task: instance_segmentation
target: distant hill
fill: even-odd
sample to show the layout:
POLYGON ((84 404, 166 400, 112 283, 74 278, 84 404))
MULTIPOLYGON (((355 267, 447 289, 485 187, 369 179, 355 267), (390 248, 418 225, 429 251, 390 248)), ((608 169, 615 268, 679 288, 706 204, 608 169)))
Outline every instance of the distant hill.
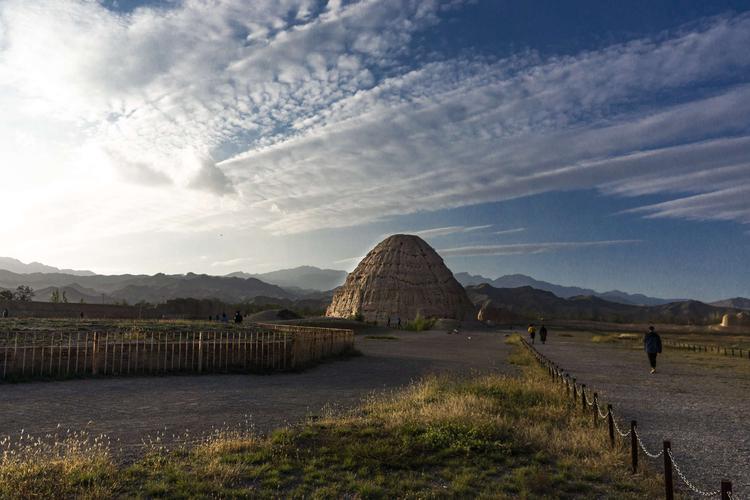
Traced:
POLYGON ((0 257, 0 269, 22 274, 37 273, 61 273, 78 276, 92 276, 96 274, 90 271, 81 270, 61 269, 43 264, 38 262, 33 262, 26 264, 19 260, 8 257, 0 257))
POLYGON ((734 297, 736 298, 727 299, 715 302, 710 303, 710 305, 721 307, 726 307, 739 309, 746 310, 750 310, 750 299, 742 297, 734 297))
POLYGON ((496 321, 516 321, 520 319, 537 320, 544 318, 548 320, 563 319, 634 323, 640 323, 711 324, 718 324, 725 313, 736 311, 736 309, 718 307, 696 301, 681 301, 654 306, 639 306, 619 303, 588 295, 561 298, 550 292, 527 286, 512 288, 497 288, 485 283, 480 285, 466 287, 470 298, 485 319, 496 321))
POLYGON ((258 274, 251 274, 239 272, 232 273, 226 276, 232 277, 255 278, 285 288, 296 289, 300 291, 328 291, 340 286, 344 283, 348 273, 340 270, 326 269, 322 269, 312 266, 301 266, 295 268, 278 270, 270 272, 258 274))
POLYGON ((540 290, 549 291, 561 298, 568 298, 576 296, 592 296, 602 298, 609 301, 623 304, 652 306, 667 304, 685 299, 664 299, 652 297, 641 294, 631 294, 616 290, 600 292, 590 289, 573 286, 564 286, 538 280, 522 274, 505 275, 495 279, 487 278, 483 276, 461 272, 454 275, 459 282, 466 287, 486 283, 496 288, 515 288, 527 286, 540 290))
MULTIPOLYGON (((14 289, 19 285, 28 285, 38 291, 35 300, 48 301, 53 288, 70 287, 82 294, 107 296, 103 300, 120 301, 124 300, 130 303, 145 301, 152 303, 160 303, 174 298, 217 299, 230 303, 247 301, 259 296, 264 296, 282 299, 294 299, 295 295, 279 287, 254 278, 219 277, 189 273, 185 275, 175 275, 157 274, 152 276, 144 275, 108 275, 78 276, 60 273, 41 273, 21 274, 0 270, 0 288, 14 289)), ((68 292, 69 301, 73 298, 68 292)))
POLYGON ((116 301, 113 298, 105 294, 100 293, 93 289, 83 287, 76 283, 70 285, 58 287, 48 287, 35 290, 35 295, 33 300, 41 302, 51 302, 51 296, 56 289, 62 299, 63 292, 68 302, 73 303, 79 303, 82 301, 88 304, 110 304, 116 301))

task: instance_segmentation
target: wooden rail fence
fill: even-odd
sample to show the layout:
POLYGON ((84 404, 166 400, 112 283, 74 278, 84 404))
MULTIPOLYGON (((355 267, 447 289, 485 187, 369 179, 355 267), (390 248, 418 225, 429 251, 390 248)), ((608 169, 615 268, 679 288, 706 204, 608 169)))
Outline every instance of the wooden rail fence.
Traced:
POLYGON ((746 357, 750 360, 750 349, 744 349, 737 347, 730 347, 715 345, 707 345, 688 343, 676 341, 666 340, 663 345, 678 349, 689 350, 695 352, 713 353, 719 355, 742 358, 746 357))
POLYGON ((265 324, 254 324, 243 327, 217 331, 144 331, 64 332, 60 333, 38 332, 0 332, 0 381, 92 375, 122 376, 186 372, 199 373, 284 371, 299 369, 325 358, 341 354, 353 348, 354 339, 352 330, 316 328, 265 324))

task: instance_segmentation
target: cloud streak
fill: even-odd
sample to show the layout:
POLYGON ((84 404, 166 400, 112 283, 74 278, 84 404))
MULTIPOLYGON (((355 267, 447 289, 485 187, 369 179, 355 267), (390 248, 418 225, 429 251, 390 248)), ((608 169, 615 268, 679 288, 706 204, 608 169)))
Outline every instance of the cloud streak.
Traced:
POLYGON ((425 238, 431 238, 460 233, 466 233, 485 230, 493 226, 491 225, 480 225, 476 226, 449 226, 422 230, 411 232, 409 233, 425 238))
POLYGON ((606 241, 562 242, 526 243, 516 244, 464 246, 437 250, 439 254, 445 257, 458 256, 492 256, 503 255, 536 254, 569 250, 627 245, 637 244, 643 242, 640 240, 610 240, 606 241))

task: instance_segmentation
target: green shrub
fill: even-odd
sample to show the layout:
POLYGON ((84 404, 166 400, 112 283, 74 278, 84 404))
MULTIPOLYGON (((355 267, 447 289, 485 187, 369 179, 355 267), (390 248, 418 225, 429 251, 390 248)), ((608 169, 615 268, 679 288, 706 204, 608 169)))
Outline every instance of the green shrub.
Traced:
POLYGON ((430 330, 435 324, 437 320, 434 318, 424 318, 419 312, 414 320, 406 323, 404 327, 405 330, 415 331, 420 332, 418 331, 430 330))

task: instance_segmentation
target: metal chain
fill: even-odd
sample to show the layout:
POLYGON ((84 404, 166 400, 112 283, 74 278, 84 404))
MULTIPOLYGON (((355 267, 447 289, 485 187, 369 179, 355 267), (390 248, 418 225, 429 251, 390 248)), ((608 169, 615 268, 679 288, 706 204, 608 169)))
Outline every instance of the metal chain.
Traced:
POLYGON ((626 432, 628 433, 623 433, 620 429, 617 423, 617 420, 613 418, 613 421, 615 429, 618 434, 623 437, 627 437, 630 435, 631 431, 626 432))
POLYGON ((651 453, 647 450, 636 430, 635 435, 640 446, 643 452, 648 456, 652 458, 658 458, 663 454, 663 450, 656 454, 651 453))
POLYGON ((710 497, 718 495, 722 492, 719 490, 709 492, 700 490, 687 479, 677 464, 670 449, 667 450, 670 459, 673 467, 683 482, 687 485, 689 489, 701 496, 706 497, 710 497))
POLYGON ((601 419, 607 419, 607 418, 609 415, 609 411, 605 412, 607 413, 602 413, 601 409, 598 405, 597 407, 597 410, 601 419))

